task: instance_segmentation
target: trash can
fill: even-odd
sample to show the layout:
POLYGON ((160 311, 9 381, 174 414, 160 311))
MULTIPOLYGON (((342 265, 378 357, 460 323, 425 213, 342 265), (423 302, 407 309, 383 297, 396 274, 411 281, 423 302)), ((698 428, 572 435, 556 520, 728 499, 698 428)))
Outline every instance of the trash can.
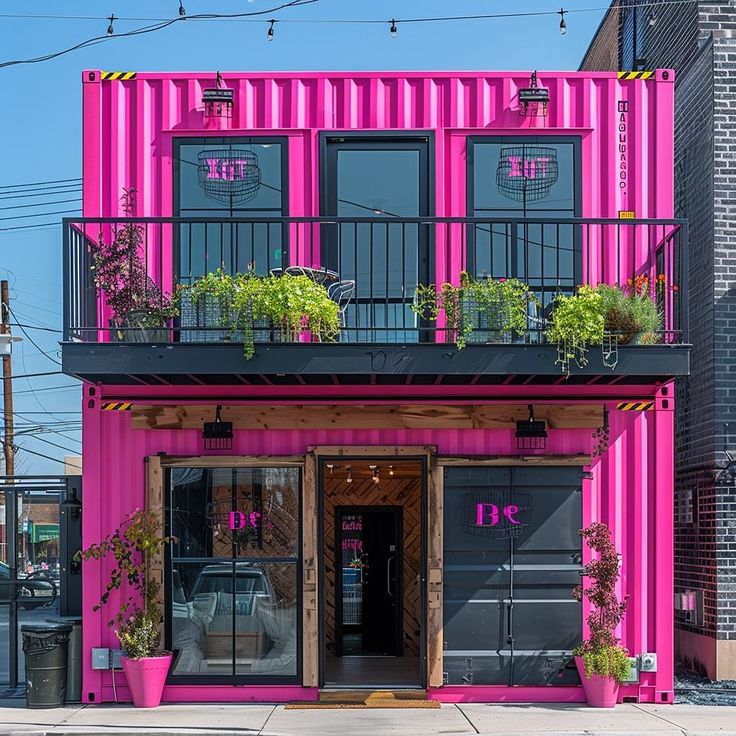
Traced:
POLYGON ((21 630, 23 641, 22 647, 25 657, 26 701, 27 708, 48 708, 61 707, 65 704, 66 685, 67 651, 69 637, 73 625, 65 623, 44 623, 46 624, 22 625, 21 630))
POLYGON ((66 703, 81 703, 82 689, 82 618, 74 616, 63 616, 58 618, 49 618, 46 622, 57 624, 68 624, 72 625, 67 651, 66 690, 66 703))

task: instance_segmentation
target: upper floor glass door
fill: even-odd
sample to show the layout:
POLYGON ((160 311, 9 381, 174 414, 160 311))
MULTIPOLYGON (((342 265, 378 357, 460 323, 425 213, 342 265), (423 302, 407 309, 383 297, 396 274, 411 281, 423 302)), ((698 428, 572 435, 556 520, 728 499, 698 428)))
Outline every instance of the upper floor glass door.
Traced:
POLYGON ((327 137, 323 139, 322 188, 323 215, 350 219, 345 222, 326 226, 323 238, 323 265, 337 272, 341 280, 356 281, 355 296, 345 315, 345 328, 350 341, 393 342, 419 341, 421 332, 417 316, 410 310, 417 284, 430 282, 432 271, 429 243, 430 227, 416 222, 406 222, 404 218, 419 218, 430 214, 430 162, 428 137, 400 137, 376 135, 368 137, 327 137))

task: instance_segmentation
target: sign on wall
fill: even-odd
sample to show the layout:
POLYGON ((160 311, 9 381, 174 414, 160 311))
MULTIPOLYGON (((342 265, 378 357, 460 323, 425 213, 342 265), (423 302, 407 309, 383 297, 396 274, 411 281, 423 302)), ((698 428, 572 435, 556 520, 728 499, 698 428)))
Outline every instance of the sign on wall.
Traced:
POLYGON ((206 149, 198 153, 198 181, 208 197, 214 200, 229 204, 243 203, 255 197, 261 185, 261 172, 256 154, 251 151, 243 149, 206 149))
POLYGON ((525 146, 503 147, 500 152, 496 175, 496 181, 500 193, 506 197, 518 202, 532 202, 546 198, 559 177, 559 168, 556 148, 523 145, 525 146))
POLYGON ((464 494, 464 502, 463 529, 468 533, 478 536, 486 536, 496 538, 518 537, 529 523, 532 507, 532 497, 527 494, 522 494, 509 490, 498 490, 491 489, 464 494))

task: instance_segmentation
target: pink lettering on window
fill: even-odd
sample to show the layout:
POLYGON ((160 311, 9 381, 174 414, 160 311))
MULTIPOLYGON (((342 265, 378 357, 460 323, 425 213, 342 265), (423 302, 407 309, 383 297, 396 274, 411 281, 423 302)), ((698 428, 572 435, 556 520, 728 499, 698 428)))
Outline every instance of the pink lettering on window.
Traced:
POLYGON ((232 511, 229 515, 229 528, 232 530, 237 530, 246 528, 246 526, 256 529, 260 522, 261 516, 260 512, 253 511, 246 515, 246 514, 240 511, 232 511))
MULTIPOLYGON (((500 518, 499 507, 494 504, 488 503, 478 503, 476 506, 476 526, 483 527, 493 527, 499 524, 500 518)), ((503 507, 502 512, 504 518, 512 525, 520 525, 521 523, 516 517, 520 510, 518 506, 511 504, 503 507)))

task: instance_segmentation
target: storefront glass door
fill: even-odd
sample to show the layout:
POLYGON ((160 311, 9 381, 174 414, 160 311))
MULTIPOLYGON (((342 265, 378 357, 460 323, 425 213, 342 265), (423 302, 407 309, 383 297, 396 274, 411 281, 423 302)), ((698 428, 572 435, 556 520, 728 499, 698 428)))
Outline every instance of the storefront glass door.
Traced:
POLYGON ((445 472, 444 518, 444 669, 449 684, 526 685, 566 685, 579 683, 570 654, 582 637, 582 613, 580 604, 572 598, 572 589, 580 582, 581 542, 578 532, 582 519, 580 470, 567 468, 448 468, 445 472))

